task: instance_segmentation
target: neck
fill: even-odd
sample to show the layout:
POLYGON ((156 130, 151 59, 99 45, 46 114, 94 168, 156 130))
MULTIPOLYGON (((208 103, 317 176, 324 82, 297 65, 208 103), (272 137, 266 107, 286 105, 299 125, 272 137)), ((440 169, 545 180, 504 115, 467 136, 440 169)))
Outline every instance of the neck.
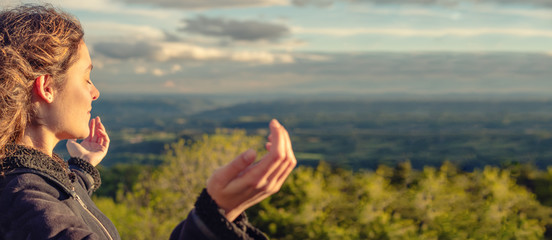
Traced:
POLYGON ((54 155, 53 154, 53 150, 55 146, 59 141, 51 132, 47 130, 40 126, 27 126, 21 140, 18 144, 19 144, 36 149, 50 156, 54 155))

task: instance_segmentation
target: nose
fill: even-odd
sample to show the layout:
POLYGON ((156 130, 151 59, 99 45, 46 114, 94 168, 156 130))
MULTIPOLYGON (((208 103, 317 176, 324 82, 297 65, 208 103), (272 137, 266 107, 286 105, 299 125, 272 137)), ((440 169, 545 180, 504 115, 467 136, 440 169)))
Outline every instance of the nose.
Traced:
POLYGON ((92 93, 92 99, 93 101, 98 99, 100 95, 100 93, 98 89, 94 86, 93 87, 91 95, 92 93))

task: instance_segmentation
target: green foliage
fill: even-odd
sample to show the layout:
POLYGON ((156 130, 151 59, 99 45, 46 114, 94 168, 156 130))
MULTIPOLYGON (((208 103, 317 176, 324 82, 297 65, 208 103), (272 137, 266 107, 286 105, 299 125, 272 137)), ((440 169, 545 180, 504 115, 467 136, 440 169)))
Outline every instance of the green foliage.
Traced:
POLYGON ((116 199, 120 198, 128 193, 132 192, 132 188, 140 179, 140 175, 150 171, 154 168, 148 165, 132 164, 117 164, 110 167, 105 167, 100 165, 98 168, 100 172, 102 182, 101 186, 95 193, 96 196, 100 196, 111 197, 112 199, 116 199))
MULTIPOLYGON (((361 170, 355 171, 333 168, 323 162, 316 167, 299 166, 289 177, 280 192, 248 210, 251 221, 274 239, 534 239, 544 239, 546 230, 552 226, 552 208, 540 204, 534 194, 526 189, 542 191, 538 196, 546 196, 552 181, 552 170, 543 171, 523 165, 508 166, 504 168, 490 167, 470 172, 461 171, 449 162, 443 163, 440 168, 426 167, 421 170, 415 170, 409 162, 404 162, 392 167, 381 165, 374 171, 361 170)), ((182 140, 167 146, 162 164, 155 169, 126 165, 105 169, 107 187, 118 181, 120 185, 111 188, 110 193, 95 199, 98 206, 115 223, 124 239, 168 239, 172 229, 186 217, 207 179, 217 167, 228 162, 251 146, 261 147, 263 141, 260 136, 249 136, 243 131, 218 130, 214 135, 204 135, 196 141, 182 140)))
POLYGON ((451 163, 445 163, 439 170, 429 166, 421 172, 414 173, 418 179, 410 185, 398 184, 390 184, 396 177, 398 170, 383 166, 374 172, 351 172, 340 170, 332 170, 323 163, 316 169, 304 167, 299 167, 287 181, 280 193, 261 203, 249 211, 252 221, 275 239, 543 239, 546 226, 552 223, 549 216, 552 212, 550 208, 540 205, 533 194, 516 184, 509 171, 491 167, 469 173, 460 172, 451 163))
POLYGON ((167 146, 164 162, 156 170, 143 172, 137 176, 139 180, 135 182, 131 192, 127 192, 116 199, 96 198, 97 205, 116 225, 123 239, 168 239, 172 229, 187 216, 200 192, 205 186, 206 181, 215 169, 232 160, 241 153, 251 147, 257 147, 259 152, 263 138, 259 136, 247 136, 245 131, 233 130, 218 130, 214 135, 205 135, 197 142, 182 140, 167 146))

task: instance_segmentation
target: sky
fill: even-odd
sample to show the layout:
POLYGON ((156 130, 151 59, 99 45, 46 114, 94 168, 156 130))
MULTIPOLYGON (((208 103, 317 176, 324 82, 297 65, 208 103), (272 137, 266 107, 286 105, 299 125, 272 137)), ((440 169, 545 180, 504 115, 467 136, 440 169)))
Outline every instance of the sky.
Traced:
MULTIPOLYGON (((273 95, 326 95, 336 94, 365 96, 387 94, 445 95, 464 94, 516 94, 552 96, 552 1, 547 0, 246 0, 43 0, 72 14, 79 18, 85 30, 85 40, 91 52, 94 67, 92 79, 103 94, 223 94, 268 96, 273 95)), ((0 4, 3 8, 36 1, 4 0, 0 4)))

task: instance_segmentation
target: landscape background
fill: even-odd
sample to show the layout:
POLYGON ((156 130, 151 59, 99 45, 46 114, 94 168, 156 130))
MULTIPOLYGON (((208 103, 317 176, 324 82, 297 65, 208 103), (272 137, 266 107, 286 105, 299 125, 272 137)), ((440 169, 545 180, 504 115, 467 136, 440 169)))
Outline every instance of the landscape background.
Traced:
MULTIPOLYGON (((299 164, 279 193, 247 211, 251 221, 274 239, 542 239, 552 237, 551 107, 552 99, 552 3, 548 0, 214 0, 208 1, 173 0, 3 0, 0 5, 3 9, 23 3, 48 3, 65 10, 79 18, 85 30, 85 41, 91 53, 94 67, 91 78, 102 94, 93 105, 93 116, 100 115, 112 139, 110 151, 100 167, 103 184, 95 195, 95 202, 115 223, 124 239, 166 239, 176 224, 185 218, 212 171, 248 148, 257 148, 261 153, 269 119, 277 118, 289 129, 299 164)), ((67 156, 62 142, 55 150, 67 156)))
MULTIPOLYGON (((213 170, 249 147, 261 152, 267 135, 267 125, 271 118, 278 118, 290 132, 299 166, 278 194, 249 211, 250 220, 275 239, 379 239, 502 238, 541 239, 550 237, 552 225, 552 100, 528 95, 506 96, 457 95, 453 96, 390 96, 293 96, 265 101, 233 96, 106 96, 94 103, 93 115, 100 115, 112 139, 109 153, 101 164, 102 186, 95 194, 97 203, 116 223, 123 236, 135 239, 167 237, 173 227, 184 218, 213 170)), ((58 152, 64 153, 63 143, 58 146, 58 152)))
POLYGON ((393 165, 409 160, 415 168, 421 169, 424 165, 439 166, 444 161, 450 161, 462 169, 471 170, 489 165, 499 166, 504 164, 529 163, 544 169, 551 163, 552 113, 552 100, 527 96, 491 98, 487 97, 465 96, 433 98, 414 96, 407 97, 381 96, 372 98, 315 96, 307 97, 290 97, 267 101, 251 100, 227 97, 160 95, 161 96, 105 97, 94 103, 93 115, 99 115, 109 130, 113 142, 108 156, 102 165, 111 166, 117 163, 139 163, 156 164, 161 163, 152 156, 163 153, 165 145, 182 138, 190 139, 206 133, 214 133, 218 128, 239 129, 246 130, 248 134, 267 135, 267 125, 271 118, 278 118, 290 131, 300 163, 315 166, 322 160, 334 166, 355 169, 374 169, 381 164, 393 165))

